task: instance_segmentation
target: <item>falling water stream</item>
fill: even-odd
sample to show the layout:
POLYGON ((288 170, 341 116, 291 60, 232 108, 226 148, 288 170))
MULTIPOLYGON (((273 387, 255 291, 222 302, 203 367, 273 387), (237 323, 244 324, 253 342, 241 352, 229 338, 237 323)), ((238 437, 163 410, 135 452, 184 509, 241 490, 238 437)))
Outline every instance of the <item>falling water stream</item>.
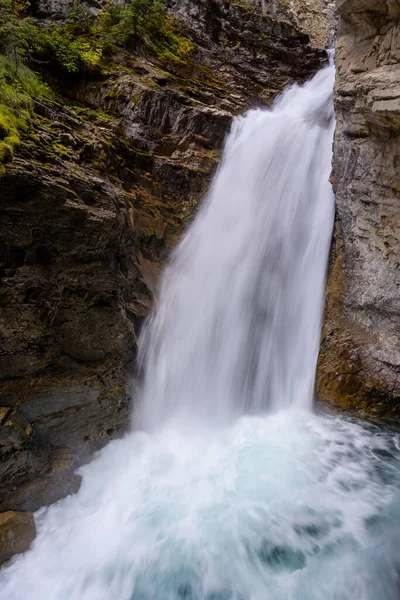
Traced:
POLYGON ((37 513, 38 536, 32 548, 0 573, 0 600, 398 600, 400 593, 400 448, 398 436, 390 430, 337 416, 313 413, 313 389, 322 313, 325 272, 333 219, 333 199, 329 179, 334 122, 331 96, 335 69, 330 65, 305 86, 288 89, 270 110, 252 111, 234 122, 219 170, 204 204, 165 271, 159 302, 144 334, 140 350, 146 376, 135 414, 134 432, 104 449, 92 463, 84 468, 81 492, 37 513))

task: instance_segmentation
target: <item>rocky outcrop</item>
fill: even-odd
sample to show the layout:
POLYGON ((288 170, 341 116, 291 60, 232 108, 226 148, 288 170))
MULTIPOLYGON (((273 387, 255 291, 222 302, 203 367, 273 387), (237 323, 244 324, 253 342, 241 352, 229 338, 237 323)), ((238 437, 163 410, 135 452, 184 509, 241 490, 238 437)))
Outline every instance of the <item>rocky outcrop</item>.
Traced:
POLYGON ((335 0, 248 0, 249 5, 253 7, 260 14, 286 19, 296 26, 297 28, 309 37, 311 43, 319 48, 333 48, 335 44, 336 18, 335 0))
POLYGON ((24 552, 29 548, 36 535, 34 519, 32 513, 26 513, 9 511, 0 514, 0 565, 10 559, 13 555, 24 552))
POLYGON ((400 414, 400 186, 399 172, 400 136, 400 5, 390 0, 339 0, 340 26, 337 48, 337 78, 335 96, 337 122, 334 149, 333 183, 336 195, 337 217, 328 284, 326 315, 319 365, 318 390, 320 398, 336 407, 391 417, 400 414))
MULTIPOLYGON (((18 153, 0 181, 0 280, 0 510, 33 510, 79 488, 73 469, 109 440, 120 435, 128 428, 130 395, 127 389, 127 374, 134 371, 136 346, 141 324, 150 311, 159 271, 208 185, 233 116, 253 106, 267 104, 290 82, 304 80, 319 68, 325 56, 307 43, 307 37, 287 22, 268 17, 261 20, 253 12, 232 3, 203 0, 199 3, 170 1, 170 7, 194 45, 194 54, 187 63, 160 60, 143 49, 135 53, 119 50, 108 67, 96 81, 56 78, 58 101, 36 103, 34 125, 24 138, 18 153), (57 454, 62 450, 69 458, 55 468, 57 454)), ((40 17, 60 12, 61 2, 41 3, 40 17)))
POLYGON ((290 0, 289 5, 290 11, 293 15, 293 21, 300 30, 307 32, 310 37, 311 42, 318 47, 327 48, 334 48, 335 43, 336 19, 335 0, 290 0))

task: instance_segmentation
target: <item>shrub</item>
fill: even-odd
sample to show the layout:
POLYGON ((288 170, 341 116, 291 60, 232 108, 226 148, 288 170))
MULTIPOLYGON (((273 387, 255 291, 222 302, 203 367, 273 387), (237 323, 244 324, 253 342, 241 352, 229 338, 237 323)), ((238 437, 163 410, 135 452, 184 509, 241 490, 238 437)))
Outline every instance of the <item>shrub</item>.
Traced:
POLYGON ((49 68, 60 73, 78 75, 98 74, 102 69, 105 54, 117 46, 130 48, 141 46, 151 52, 162 62, 186 63, 194 51, 195 45, 181 34, 175 20, 168 14, 163 0, 128 0, 123 4, 117 4, 110 0, 97 19, 77 0, 67 13, 66 23, 62 25, 53 23, 40 24, 27 15, 31 0, 0 0, 0 166, 11 159, 14 151, 20 143, 20 132, 28 127, 33 114, 34 100, 51 96, 51 90, 32 69, 39 65, 41 69, 49 68))
POLYGON ((81 4, 80 0, 76 0, 76 2, 68 9, 67 14, 67 22, 69 26, 70 32, 76 35, 87 34, 91 32, 95 17, 88 8, 81 4))
POLYGON ((179 33, 175 20, 167 14, 164 4, 164 0, 131 0, 118 6, 111 2, 100 15, 99 30, 103 38, 110 44, 130 47, 141 44, 152 52, 161 60, 177 62, 182 62, 193 53, 195 46, 190 40, 179 33))
POLYGON ((37 30, 35 39, 32 45, 32 50, 36 57, 56 69, 69 73, 75 74, 96 71, 100 70, 103 51, 102 44, 91 38, 86 36, 75 36, 70 32, 66 26, 52 25, 37 30))

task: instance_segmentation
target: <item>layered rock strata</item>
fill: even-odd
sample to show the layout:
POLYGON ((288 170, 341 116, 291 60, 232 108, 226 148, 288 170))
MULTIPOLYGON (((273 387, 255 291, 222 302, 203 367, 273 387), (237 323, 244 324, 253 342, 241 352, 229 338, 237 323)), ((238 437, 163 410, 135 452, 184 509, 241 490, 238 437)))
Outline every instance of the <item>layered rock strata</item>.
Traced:
POLYGON ((337 0, 340 22, 337 49, 337 78, 335 96, 337 126, 334 146, 333 183, 336 196, 337 216, 328 284, 326 315, 319 365, 317 389, 319 397, 333 406, 391 418, 400 414, 400 99, 400 4, 389 0, 337 0))
MULTIPOLYGON (((319 68, 326 56, 309 45, 307 37, 286 21, 258 15, 236 4, 203 0, 197 3, 171 2, 169 7, 196 48, 189 63, 161 62, 147 52, 119 51, 98 80, 57 79, 58 100, 49 104, 36 102, 35 126, 25 135, 21 148, 0 181, 0 389, 0 510, 32 510, 78 488, 79 484, 73 470, 109 440, 120 435, 129 427, 130 393, 126 386, 128 372, 134 372, 136 347, 141 324, 150 311, 159 271, 207 188, 233 117, 249 108, 268 104, 287 84, 308 78, 319 68), (55 469, 57 453, 63 451, 69 458, 55 469)), ((40 4, 41 19, 55 7, 40 4)))

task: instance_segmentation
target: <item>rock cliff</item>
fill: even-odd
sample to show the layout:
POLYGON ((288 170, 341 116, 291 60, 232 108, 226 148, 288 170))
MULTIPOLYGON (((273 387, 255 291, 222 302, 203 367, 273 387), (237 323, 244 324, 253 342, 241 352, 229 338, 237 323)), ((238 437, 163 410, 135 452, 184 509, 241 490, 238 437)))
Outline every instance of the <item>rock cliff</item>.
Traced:
POLYGON ((335 48, 336 17, 335 2, 330 0, 290 0, 288 5, 290 11, 293 15, 294 21, 300 30, 307 32, 309 34, 311 42, 318 47, 329 48, 335 48))
MULTIPOLYGON (((52 64, 54 53, 39 65, 54 94, 51 99, 34 99, 31 126, 21 133, 21 142, 11 162, 7 163, 0 181, 0 387, 0 511, 33 510, 79 488, 79 477, 73 475, 74 468, 111 439, 124 433, 129 423, 130 394, 127 388, 127 374, 134 371, 136 346, 141 324, 150 311, 159 271, 207 187, 233 116, 251 107, 268 104, 290 82, 301 81, 313 74, 325 59, 325 54, 309 45, 307 36, 286 20, 257 14, 246 5, 211 0, 171 2, 168 7, 191 55, 184 60, 165 52, 161 55, 142 44, 113 48, 100 72, 81 76, 60 73, 52 64)), ((33 18, 40 17, 40 27, 49 19, 65 19, 66 2, 39 1, 33 5, 33 18)), ((85 54, 93 62, 97 55, 83 46, 85 54)))
POLYGON ((251 4, 257 10, 273 17, 283 18, 289 20, 301 31, 308 35, 312 44, 319 48, 333 48, 335 44, 336 18, 335 1, 333 0, 249 0, 251 4))
POLYGON ((340 16, 339 35, 337 45, 337 78, 335 96, 337 125, 334 147, 333 183, 336 196, 337 215, 327 292, 326 319, 320 356, 317 388, 320 398, 336 407, 389 417, 400 415, 400 181, 399 176, 400 140, 400 4, 390 0, 337 0, 340 16))

